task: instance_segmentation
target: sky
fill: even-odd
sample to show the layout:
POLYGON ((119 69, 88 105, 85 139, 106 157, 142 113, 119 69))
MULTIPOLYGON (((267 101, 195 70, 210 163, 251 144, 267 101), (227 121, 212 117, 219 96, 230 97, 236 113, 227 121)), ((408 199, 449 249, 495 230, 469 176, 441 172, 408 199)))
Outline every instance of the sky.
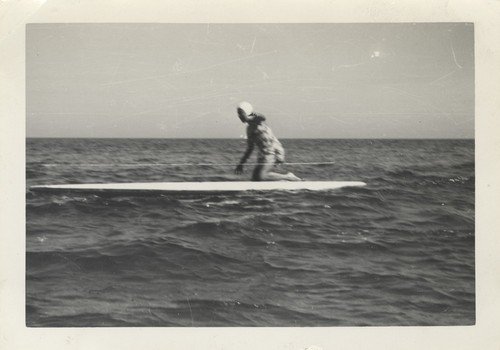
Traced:
POLYGON ((237 117, 236 106, 241 101, 250 101, 255 110, 265 115, 275 134, 281 138, 474 138, 474 29, 471 23, 406 23, 402 24, 28 24, 26 38, 26 137, 240 138, 245 133, 244 126, 237 117))

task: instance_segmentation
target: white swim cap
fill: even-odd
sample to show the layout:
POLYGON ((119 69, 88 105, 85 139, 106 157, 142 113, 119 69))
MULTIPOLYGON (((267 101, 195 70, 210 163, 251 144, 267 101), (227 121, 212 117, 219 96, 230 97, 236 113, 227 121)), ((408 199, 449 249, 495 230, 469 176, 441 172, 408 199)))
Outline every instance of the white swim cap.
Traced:
POLYGON ((247 115, 249 115, 253 112, 253 108, 251 104, 248 102, 244 101, 239 103, 238 108, 243 110, 247 115))

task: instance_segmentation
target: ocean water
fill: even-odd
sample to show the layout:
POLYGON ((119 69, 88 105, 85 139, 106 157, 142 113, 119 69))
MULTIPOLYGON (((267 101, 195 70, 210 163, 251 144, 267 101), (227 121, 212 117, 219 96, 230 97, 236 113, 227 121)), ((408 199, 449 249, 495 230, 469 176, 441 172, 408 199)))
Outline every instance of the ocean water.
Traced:
MULTIPOLYGON (((420 326, 471 325, 475 323, 475 213, 474 140, 283 140, 289 162, 336 162, 328 165, 284 165, 282 171, 291 171, 308 180, 359 180, 367 183, 367 187, 315 192, 269 192, 216 195, 196 195, 61 193, 35 193, 28 190, 31 185, 65 183, 184 181, 214 181, 242 179, 231 172, 245 149, 245 140, 99 139, 27 139, 26 248, 26 325, 32 327, 170 326, 192 327, 275 326, 420 326), (214 165, 195 166, 181 163, 201 163, 214 165)), ((251 176, 252 166, 246 166, 243 180, 251 176)))

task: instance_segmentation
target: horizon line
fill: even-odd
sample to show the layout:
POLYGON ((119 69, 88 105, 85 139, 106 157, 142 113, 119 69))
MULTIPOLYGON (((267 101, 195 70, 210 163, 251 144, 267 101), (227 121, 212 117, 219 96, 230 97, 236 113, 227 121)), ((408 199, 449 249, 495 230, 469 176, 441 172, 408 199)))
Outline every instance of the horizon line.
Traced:
MULTIPOLYGON (((236 137, 117 137, 109 136, 97 137, 81 136, 77 137, 73 136, 26 136, 25 139, 134 139, 169 140, 246 140, 246 138, 236 137)), ((280 137, 279 140, 354 140, 475 140, 475 137, 362 137, 358 138, 354 137, 348 138, 350 137, 280 137)))

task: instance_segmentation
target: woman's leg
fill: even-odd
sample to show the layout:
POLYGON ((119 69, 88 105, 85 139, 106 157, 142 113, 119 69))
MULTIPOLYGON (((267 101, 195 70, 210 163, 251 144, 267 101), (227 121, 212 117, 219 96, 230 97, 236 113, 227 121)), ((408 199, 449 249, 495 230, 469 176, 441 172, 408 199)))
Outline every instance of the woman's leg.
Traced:
POLYGON ((267 171, 266 167, 268 166, 264 166, 264 168, 261 173, 261 177, 262 181, 302 181, 301 179, 290 172, 286 174, 282 174, 269 171, 271 170, 273 166, 271 166, 267 171))
POLYGON ((275 161, 274 156, 270 155, 260 158, 259 156, 258 164, 254 169, 252 177, 252 181, 300 181, 302 180, 290 172, 286 174, 282 174, 270 171, 275 167, 275 161))
POLYGON ((261 174, 263 165, 257 164, 259 165, 256 165, 253 171, 251 180, 254 181, 262 181, 261 178, 261 174))

